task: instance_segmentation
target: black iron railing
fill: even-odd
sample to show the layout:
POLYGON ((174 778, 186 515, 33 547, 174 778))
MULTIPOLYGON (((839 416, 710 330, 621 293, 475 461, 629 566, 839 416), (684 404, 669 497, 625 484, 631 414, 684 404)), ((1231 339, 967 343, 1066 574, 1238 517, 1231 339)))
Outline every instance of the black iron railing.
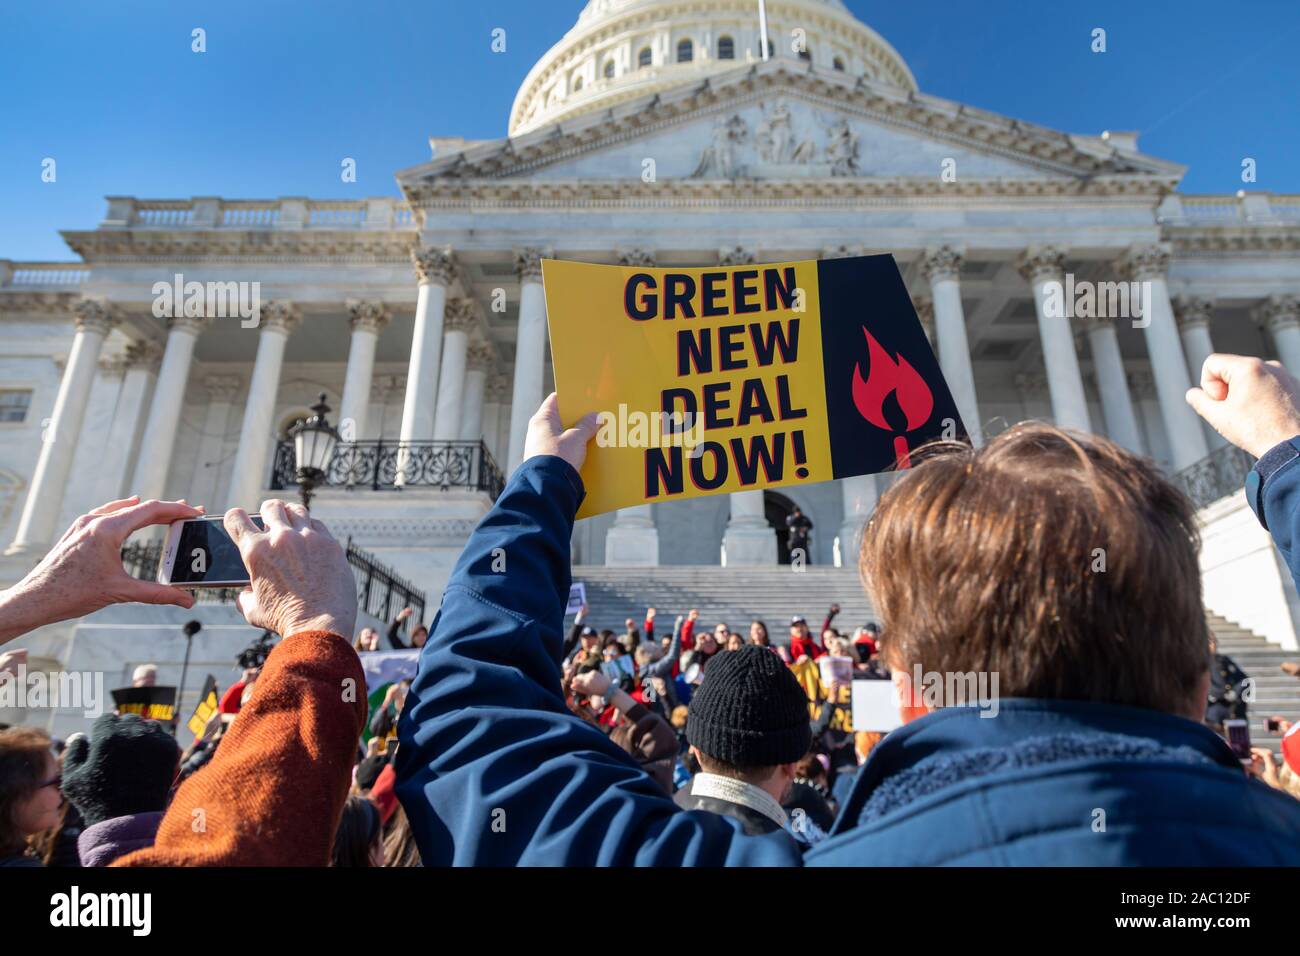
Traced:
MULTIPOLYGON (((356 582, 359 611, 369 614, 384 622, 390 622, 402 608, 410 606, 413 612, 402 624, 399 632, 403 634, 423 620, 426 604, 425 594, 369 553, 355 546, 349 540, 346 547, 346 556, 356 582)), ((156 579, 162 548, 162 543, 153 542, 142 544, 128 544, 122 548, 122 560, 127 572, 138 579, 149 580, 156 579)), ((233 603, 238 593, 237 589, 204 589, 194 590, 196 601, 233 603)))
POLYGON ((1173 476, 1173 481, 1190 498, 1197 509, 1205 507, 1242 489, 1246 478, 1256 460, 1252 456, 1232 445, 1225 445, 1173 476))
MULTIPOLYGON (((394 441, 375 440, 339 444, 333 454, 321 487, 365 488, 378 491, 413 487, 466 488, 487 492, 495 501, 504 487, 504 477, 482 441, 426 441, 401 443, 394 441)), ((270 486, 271 490, 284 490, 297 487, 296 461, 292 441, 277 442, 270 486)))

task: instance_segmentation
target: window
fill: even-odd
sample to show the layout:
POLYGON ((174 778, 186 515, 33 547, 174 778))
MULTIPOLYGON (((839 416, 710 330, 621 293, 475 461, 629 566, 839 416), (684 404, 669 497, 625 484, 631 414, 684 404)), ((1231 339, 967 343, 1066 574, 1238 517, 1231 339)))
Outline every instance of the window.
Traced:
POLYGON ((769 40, 766 41, 767 55, 769 59, 775 57, 775 49, 773 41, 769 40))
POLYGON ((638 69, 651 66, 652 64, 652 52, 650 47, 643 47, 638 54, 638 69))
POLYGON ((32 394, 31 390, 0 390, 0 423, 21 423, 26 420, 31 401, 32 394))
POLYGON ((833 66, 834 70, 842 72, 845 70, 845 65, 843 59, 837 56, 833 61, 833 66))
POLYGON ((729 36, 722 36, 718 41, 717 58, 721 60, 731 60, 735 59, 735 46, 733 38, 729 36))
POLYGON ((571 88, 573 92, 577 92, 581 90, 583 86, 583 78, 579 75, 574 78, 571 88))
POLYGON ((614 60, 610 59, 605 61, 603 68, 603 74, 604 78, 609 79, 613 78, 615 75, 615 65, 614 60))
POLYGON ((812 57, 811 52, 805 49, 800 51, 798 55, 800 59, 808 62, 812 62, 812 57))
POLYGON ((677 62, 681 63, 693 61, 693 45, 692 41, 688 39, 684 39, 677 44, 677 62))

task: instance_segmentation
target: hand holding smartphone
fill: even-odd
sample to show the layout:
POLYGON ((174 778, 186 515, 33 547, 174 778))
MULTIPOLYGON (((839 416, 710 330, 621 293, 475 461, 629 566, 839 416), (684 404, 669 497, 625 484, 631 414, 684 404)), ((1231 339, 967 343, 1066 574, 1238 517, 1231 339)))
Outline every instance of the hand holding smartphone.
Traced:
MULTIPOLYGON (((157 581, 162 584, 186 588, 242 588, 250 585, 250 575, 241 557, 239 549, 226 530, 221 515, 177 521, 171 524, 161 556, 157 581)), ((259 531, 266 530, 261 516, 254 513, 249 518, 259 531)))

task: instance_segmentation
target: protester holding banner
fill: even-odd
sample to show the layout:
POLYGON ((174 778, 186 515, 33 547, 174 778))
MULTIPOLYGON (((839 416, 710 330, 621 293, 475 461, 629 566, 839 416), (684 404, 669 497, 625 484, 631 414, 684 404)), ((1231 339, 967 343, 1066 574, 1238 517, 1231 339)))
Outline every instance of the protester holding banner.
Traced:
MULTIPOLYGON (((977 450, 954 443, 919 461, 883 495, 863 541, 864 572, 891 639, 885 647, 894 670, 1000 671, 1005 695, 998 720, 983 720, 978 708, 942 706, 885 738, 855 779, 831 837, 806 857, 809 864, 1039 863, 1107 864, 1300 863, 1300 804, 1247 779, 1228 746, 1200 723, 1208 677, 1191 506, 1149 463, 1104 440, 1028 424, 1014 428, 977 450), (1112 558, 1106 574, 1088 574, 1089 556, 1100 545, 1112 558), (1098 808, 1111 816, 1108 830, 1095 829, 1098 808)), ((739 823, 707 814, 676 813, 640 770, 596 730, 568 716, 559 687, 558 662, 572 523, 585 489, 577 473, 596 424, 590 417, 564 430, 553 395, 530 422, 526 458, 458 562, 399 729, 398 790, 426 861, 481 863, 795 864, 799 858, 768 836, 746 835, 739 823), (509 573, 492 574, 490 555, 503 546, 512 555, 509 573), (492 807, 523 825, 492 833, 492 807), (428 745, 441 738, 475 742, 446 751, 428 745), (452 689, 442 674, 469 674, 452 689)), ((1290 458, 1263 479, 1262 503, 1285 555, 1300 517, 1300 387, 1278 370, 1275 385, 1260 382, 1257 368, 1237 397, 1224 381, 1209 383, 1225 435, 1265 432, 1254 447, 1291 444, 1290 458)))

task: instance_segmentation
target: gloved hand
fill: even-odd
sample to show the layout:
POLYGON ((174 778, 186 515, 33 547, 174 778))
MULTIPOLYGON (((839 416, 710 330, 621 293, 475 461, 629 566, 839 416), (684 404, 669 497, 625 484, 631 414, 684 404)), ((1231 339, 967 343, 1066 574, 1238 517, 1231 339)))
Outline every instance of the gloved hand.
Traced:
POLYGON ((105 714, 96 720, 88 736, 80 735, 70 741, 63 757, 62 791, 80 812, 87 826, 117 817, 164 810, 178 769, 180 750, 174 739, 162 724, 133 715, 105 714))

